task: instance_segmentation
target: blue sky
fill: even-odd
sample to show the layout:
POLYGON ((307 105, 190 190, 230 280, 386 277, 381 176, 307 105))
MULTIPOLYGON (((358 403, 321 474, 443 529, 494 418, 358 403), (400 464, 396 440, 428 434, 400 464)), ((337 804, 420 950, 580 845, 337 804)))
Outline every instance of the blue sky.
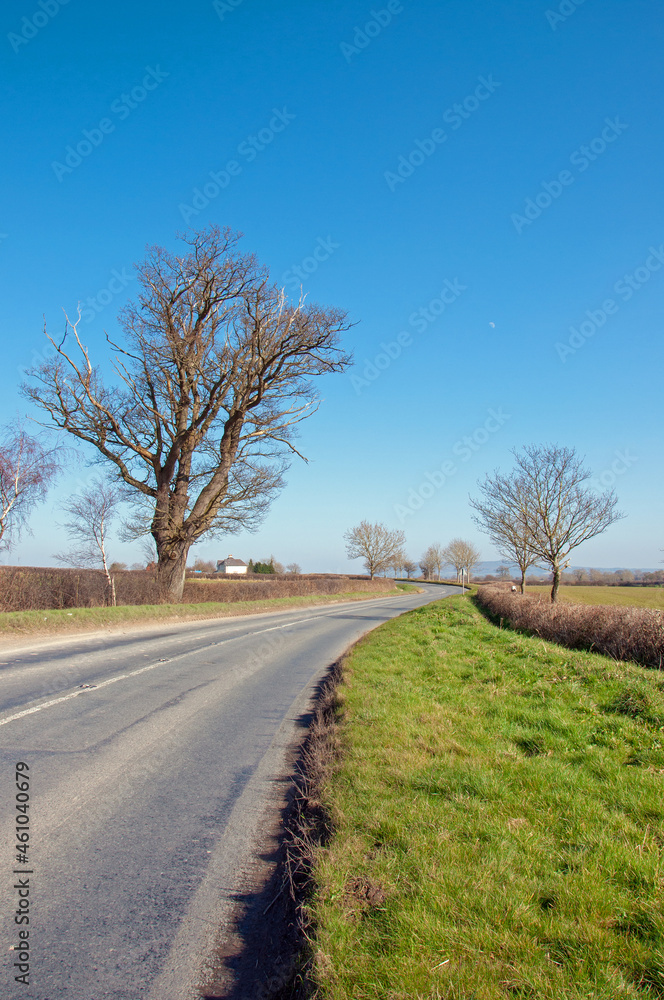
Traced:
MULTIPOLYGON (((510 449, 529 443, 558 442, 584 454, 597 482, 615 485, 626 519, 575 553, 577 565, 655 566, 662 556, 661 354, 664 282, 662 23, 659 9, 644 0, 544 3, 517 1, 387 3, 253 0, 84 4, 79 0, 8 0, 2 11, 2 80, 5 97, 4 203, 0 221, 4 312, 1 423, 31 412, 17 390, 23 371, 44 351, 43 321, 54 335, 62 329, 62 309, 86 308, 83 334, 93 357, 105 365, 104 331, 117 335, 116 313, 137 290, 132 267, 150 243, 174 248, 176 231, 217 223, 239 230, 276 279, 293 292, 297 267, 309 298, 346 309, 357 324, 346 337, 358 363, 350 372, 323 380, 321 410, 302 427, 301 448, 311 461, 293 465, 285 488, 257 535, 202 541, 194 556, 274 556, 312 571, 360 569, 346 560, 342 532, 363 518, 405 529, 408 551, 416 559, 429 543, 461 535, 477 542, 488 560, 497 555, 472 523, 466 497, 486 471, 511 466, 510 449)), ((7 561, 47 565, 68 543, 58 524, 57 501, 89 476, 92 453, 81 453, 81 465, 64 475, 7 561)), ((117 542, 111 554, 132 563, 140 551, 117 542)))

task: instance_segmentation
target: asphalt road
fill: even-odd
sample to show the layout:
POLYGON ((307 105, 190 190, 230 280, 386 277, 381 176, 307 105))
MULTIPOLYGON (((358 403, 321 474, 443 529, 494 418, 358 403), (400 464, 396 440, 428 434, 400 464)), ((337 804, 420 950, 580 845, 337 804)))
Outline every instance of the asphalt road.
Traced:
POLYGON ((367 631, 407 610, 459 591, 457 587, 425 586, 425 593, 278 613, 56 639, 20 648, 0 647, 0 786, 1 790, 0 855, 3 859, 0 913, 4 959, 0 997, 30 1000, 182 1000, 197 996, 229 918, 233 896, 279 782, 288 772, 289 751, 303 732, 302 722, 316 684, 342 652, 367 631), (16 862, 16 762, 29 765, 29 865, 16 862), (13 947, 24 946, 14 918, 29 904, 29 986, 14 980, 21 973, 13 947))

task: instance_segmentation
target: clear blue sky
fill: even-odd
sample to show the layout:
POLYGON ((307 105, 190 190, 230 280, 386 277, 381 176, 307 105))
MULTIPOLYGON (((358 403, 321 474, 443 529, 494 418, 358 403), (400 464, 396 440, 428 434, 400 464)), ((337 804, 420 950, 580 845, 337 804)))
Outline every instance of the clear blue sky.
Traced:
MULTIPOLYGON (((239 229, 276 279, 294 289, 293 265, 301 269, 310 298, 347 309, 357 324, 346 337, 358 363, 351 372, 326 379, 320 412, 304 425, 300 444, 311 463, 293 465, 284 490, 258 534, 202 542, 193 555, 275 557, 310 570, 360 569, 344 557, 343 531, 364 518, 405 528, 410 555, 417 558, 429 543, 461 535, 477 541, 488 560, 497 556, 472 523, 466 498, 485 471, 511 465, 510 448, 550 441, 576 447, 602 482, 613 482, 628 518, 575 553, 577 565, 656 566, 664 543, 662 522, 661 364, 664 278, 662 20, 659 8, 645 0, 550 4, 512 0, 391 3, 252 0, 86 4, 79 0, 7 0, 2 11, 5 152, 0 248, 4 283, 1 423, 29 410, 17 391, 23 371, 44 350, 43 317, 54 335, 62 330, 62 308, 87 307, 84 336, 94 358, 105 363, 104 331, 117 334, 116 313, 137 288, 131 270, 149 242, 174 247, 176 231, 213 222, 239 229)), ((56 500, 90 474, 89 455, 53 491, 9 561, 47 565, 68 542, 57 526, 56 500)), ((131 562, 139 550, 118 543, 111 554, 131 562)))

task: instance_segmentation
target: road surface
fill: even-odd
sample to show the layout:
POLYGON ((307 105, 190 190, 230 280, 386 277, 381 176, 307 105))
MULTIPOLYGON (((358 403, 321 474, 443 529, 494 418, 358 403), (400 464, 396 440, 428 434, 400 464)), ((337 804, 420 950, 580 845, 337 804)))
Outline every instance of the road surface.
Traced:
POLYGON ((345 649, 370 629, 405 611, 456 592, 459 588, 425 585, 424 593, 284 612, 55 639, 20 648, 0 647, 1 856, 4 860, 0 915, 5 962, 0 989, 2 1000, 186 1000, 201 995, 197 988, 207 979, 233 905, 233 897, 280 779, 287 773, 294 740, 300 739, 314 686, 345 649), (29 818, 29 849, 23 862, 17 861, 16 828, 22 829, 29 818), (29 789, 15 783, 16 762, 28 765, 29 789), (14 922, 29 915, 30 925, 14 922))

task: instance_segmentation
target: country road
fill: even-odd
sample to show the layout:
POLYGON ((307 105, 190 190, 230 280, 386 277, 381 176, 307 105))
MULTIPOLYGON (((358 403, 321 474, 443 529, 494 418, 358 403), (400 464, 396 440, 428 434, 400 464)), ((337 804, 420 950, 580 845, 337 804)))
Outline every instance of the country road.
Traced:
POLYGON ((458 592, 459 588, 424 585, 424 593, 246 617, 164 625, 49 640, 22 647, 0 647, 0 736, 2 808, 0 839, 3 872, 0 913, 4 959, 0 996, 5 1000, 185 1000, 199 996, 233 908, 233 895, 249 862, 268 807, 288 771, 293 744, 304 735, 303 722, 316 684, 342 652, 367 631, 405 611, 458 592), (16 762, 29 766, 29 828, 28 866, 16 862, 16 762), (29 986, 15 981, 17 957, 12 949, 22 944, 14 914, 29 905, 29 986))

